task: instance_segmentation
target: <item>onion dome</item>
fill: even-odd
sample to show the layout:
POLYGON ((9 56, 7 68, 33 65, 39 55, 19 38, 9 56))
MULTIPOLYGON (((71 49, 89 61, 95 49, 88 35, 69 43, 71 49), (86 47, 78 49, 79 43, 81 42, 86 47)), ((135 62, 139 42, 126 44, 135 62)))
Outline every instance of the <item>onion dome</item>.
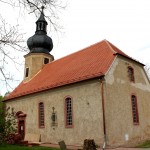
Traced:
POLYGON ((47 37, 47 33, 46 28, 48 23, 46 21, 44 16, 44 12, 43 11, 44 7, 42 5, 42 9, 41 14, 39 18, 36 22, 36 30, 34 35, 27 40, 27 45, 30 50, 30 53, 42 53, 49 54, 49 53, 52 49, 53 48, 53 44, 52 40, 48 35, 47 37))

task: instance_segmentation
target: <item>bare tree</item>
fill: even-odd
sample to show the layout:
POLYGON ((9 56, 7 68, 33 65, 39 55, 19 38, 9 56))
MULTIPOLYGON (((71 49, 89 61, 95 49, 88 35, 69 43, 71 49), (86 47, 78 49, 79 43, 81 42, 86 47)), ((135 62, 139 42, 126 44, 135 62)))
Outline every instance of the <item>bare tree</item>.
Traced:
MULTIPOLYGON (((19 31, 19 25, 14 26, 10 25, 12 23, 7 23, 4 18, 0 15, 0 57, 0 82, 4 83, 7 89, 10 89, 11 86, 10 81, 13 81, 14 79, 13 75, 11 75, 11 69, 8 70, 8 66, 6 65, 12 64, 16 67, 22 63, 18 62, 18 56, 14 55, 18 52, 23 52, 27 51, 27 49, 24 43, 25 42, 27 42, 23 39, 23 35, 24 34, 19 31)), ((20 12, 23 12, 29 14, 34 13, 37 17, 41 11, 41 7, 44 6, 46 11, 46 16, 45 16, 49 22, 51 32, 52 31, 60 31, 61 27, 59 23, 58 22, 59 18, 59 14, 61 11, 63 9, 67 6, 62 3, 62 0, 0 0, 0 3, 4 3, 8 5, 10 5, 15 9, 20 9, 20 12)))
POLYGON ((0 36, 0 70, 0 78, 1 82, 4 82, 7 89, 11 87, 10 83, 8 82, 13 80, 13 77, 10 72, 11 69, 8 70, 6 66, 11 62, 12 65, 13 63, 16 68, 17 70, 17 66, 21 64, 17 60, 17 56, 15 56, 17 50, 18 51, 22 52, 26 51, 25 47, 23 47, 23 34, 18 32, 18 26, 12 26, 5 22, 5 21, 1 16, 0 18, 0 31, 1 29, 0 36))
POLYGON ((59 31, 60 28, 61 30, 61 26, 58 22, 59 18, 59 14, 62 12, 60 11, 66 8, 66 2, 63 1, 65 0, 8 0, 11 1, 12 6, 21 8, 23 10, 27 10, 25 11, 29 13, 33 13, 37 16, 39 16, 40 11, 41 13, 41 8, 43 5, 46 11, 47 12, 45 17, 47 18, 50 23, 51 30, 59 31))

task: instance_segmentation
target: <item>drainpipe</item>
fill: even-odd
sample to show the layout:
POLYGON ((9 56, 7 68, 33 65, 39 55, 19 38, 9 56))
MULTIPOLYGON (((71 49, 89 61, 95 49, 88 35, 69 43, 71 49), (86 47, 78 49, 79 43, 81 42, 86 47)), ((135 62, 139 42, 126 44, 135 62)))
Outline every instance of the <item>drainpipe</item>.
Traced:
POLYGON ((106 136, 106 127, 105 114, 105 109, 104 96, 104 77, 100 79, 101 91, 102 105, 103 119, 103 131, 104 137, 104 141, 102 149, 104 150, 106 146, 107 141, 106 136))

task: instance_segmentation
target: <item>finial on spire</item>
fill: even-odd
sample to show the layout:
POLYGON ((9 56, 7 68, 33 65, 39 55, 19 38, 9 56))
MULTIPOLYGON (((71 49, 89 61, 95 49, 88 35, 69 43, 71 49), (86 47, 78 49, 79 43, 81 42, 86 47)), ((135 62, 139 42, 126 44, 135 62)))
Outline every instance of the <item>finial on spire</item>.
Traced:
POLYGON ((42 14, 45 7, 43 6, 41 8, 42 10, 42 14))

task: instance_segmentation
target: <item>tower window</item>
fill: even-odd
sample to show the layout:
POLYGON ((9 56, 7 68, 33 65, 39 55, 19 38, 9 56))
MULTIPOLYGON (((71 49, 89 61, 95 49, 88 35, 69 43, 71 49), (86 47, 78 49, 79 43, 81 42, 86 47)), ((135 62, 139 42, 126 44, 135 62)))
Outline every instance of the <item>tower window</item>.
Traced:
POLYGON ((44 22, 39 22, 38 21, 36 30, 39 31, 46 31, 46 24, 45 26, 44 22))
POLYGON ((69 97, 68 96, 65 100, 65 117, 66 127, 73 127, 73 119, 72 106, 72 99, 69 97))
POLYGON ((41 30, 42 23, 40 22, 38 22, 37 27, 38 32, 40 30, 41 30))
POLYGON ((44 58, 44 64, 45 64, 49 63, 49 59, 48 58, 44 58))
POLYGON ((132 67, 128 67, 128 73, 129 79, 132 83, 133 82, 135 81, 134 76, 134 69, 132 67))
POLYGON ((26 68, 25 75, 25 77, 28 77, 29 75, 29 68, 26 68))
POLYGON ((44 104, 45 103, 41 102, 39 104, 39 126, 40 128, 45 126, 43 125, 45 124, 44 121, 44 104))
POLYGON ((134 124, 139 124, 139 119, 138 110, 137 103, 137 99, 135 95, 132 95, 131 98, 132 107, 133 121, 134 124))

